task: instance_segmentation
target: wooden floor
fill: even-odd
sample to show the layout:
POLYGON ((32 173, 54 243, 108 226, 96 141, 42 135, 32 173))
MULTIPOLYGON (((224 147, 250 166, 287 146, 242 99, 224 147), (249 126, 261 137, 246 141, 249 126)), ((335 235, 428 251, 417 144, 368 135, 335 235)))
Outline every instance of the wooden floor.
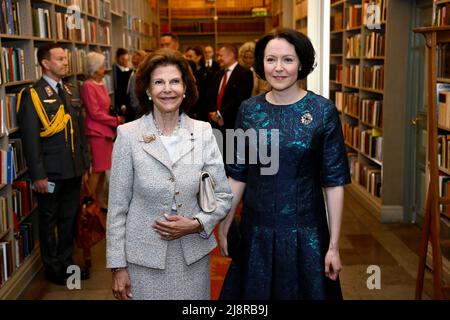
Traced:
MULTIPOLYGON (((381 224, 347 194, 340 246, 343 268, 341 272, 341 282, 344 299, 414 299, 418 258, 417 254, 421 233, 417 226, 410 224, 381 224), (367 281, 371 274, 367 272, 368 267, 373 265, 378 266, 381 272, 381 288, 370 290, 367 286, 367 281)), ((81 282, 82 290, 70 290, 63 286, 54 285, 46 282, 42 272, 36 277, 22 295, 20 299, 91 299, 98 300, 113 299, 111 291, 111 272, 105 268, 105 242, 103 241, 94 248, 93 257, 93 266, 91 270, 91 279, 81 282)), ((218 299, 223 279, 229 264, 229 259, 217 255, 216 249, 211 256, 211 299, 218 299)), ((432 290, 431 283, 431 274, 427 271, 423 299, 430 299, 432 290)), ((81 259, 79 249, 76 253, 76 260, 81 259)))

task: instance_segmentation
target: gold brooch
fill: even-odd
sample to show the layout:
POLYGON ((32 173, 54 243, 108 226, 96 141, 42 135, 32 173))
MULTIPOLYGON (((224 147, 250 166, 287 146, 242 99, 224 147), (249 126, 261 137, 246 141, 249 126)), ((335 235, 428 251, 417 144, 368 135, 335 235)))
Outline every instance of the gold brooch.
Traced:
POLYGON ((301 117, 301 123, 305 125, 309 125, 313 120, 313 117, 309 112, 304 114, 301 117))
POLYGON ((143 139, 145 143, 149 143, 153 142, 156 138, 157 137, 153 134, 148 135, 144 134, 143 135, 143 139))

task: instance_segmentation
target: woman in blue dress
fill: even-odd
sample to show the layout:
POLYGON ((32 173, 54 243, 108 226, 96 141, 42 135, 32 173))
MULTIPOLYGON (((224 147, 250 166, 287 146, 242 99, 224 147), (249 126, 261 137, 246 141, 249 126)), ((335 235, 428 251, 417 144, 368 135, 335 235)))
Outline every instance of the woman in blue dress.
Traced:
POLYGON ((282 29, 261 38, 256 45, 254 67, 259 76, 271 84, 271 91, 244 101, 240 107, 235 129, 256 130, 258 136, 267 130, 265 150, 279 150, 278 164, 268 164, 259 156, 256 162, 244 157, 255 151, 258 155, 261 150, 261 143, 247 138, 244 151, 236 148, 234 164, 228 165, 227 172, 234 197, 231 211, 219 226, 220 253, 228 256, 227 235, 237 206, 244 195, 243 212, 240 225, 241 239, 237 252, 228 271, 221 293, 221 299, 343 299, 338 276, 341 266, 339 243, 344 197, 344 185, 350 183, 349 167, 338 113, 333 102, 310 91, 302 90, 297 81, 303 79, 315 68, 315 52, 310 40, 304 35, 292 29, 282 29), (279 165, 275 174, 267 174, 269 167, 279 165))

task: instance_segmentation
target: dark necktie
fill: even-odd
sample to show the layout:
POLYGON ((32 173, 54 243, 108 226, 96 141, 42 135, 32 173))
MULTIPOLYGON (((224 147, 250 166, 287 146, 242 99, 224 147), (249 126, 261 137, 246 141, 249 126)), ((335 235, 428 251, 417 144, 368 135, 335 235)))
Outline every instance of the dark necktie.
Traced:
POLYGON ((225 69, 223 78, 221 86, 217 97, 217 101, 216 106, 217 106, 217 110, 221 110, 222 102, 223 95, 227 84, 228 73, 228 69, 225 69))
POLYGON ((58 94, 61 99, 61 100, 65 107, 66 105, 67 107, 67 103, 64 91, 60 83, 59 84, 58 82, 56 86, 58 90, 58 94))

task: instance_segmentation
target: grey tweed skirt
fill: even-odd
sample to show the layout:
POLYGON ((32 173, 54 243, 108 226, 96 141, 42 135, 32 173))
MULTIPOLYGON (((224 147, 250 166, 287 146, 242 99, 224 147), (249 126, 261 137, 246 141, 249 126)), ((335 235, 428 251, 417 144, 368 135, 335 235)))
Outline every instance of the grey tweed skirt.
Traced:
POLYGON ((150 268, 139 265, 128 263, 128 271, 131 283, 131 291, 133 296, 133 300, 210 300, 210 257, 207 255, 189 266, 185 263, 180 239, 176 239, 168 242, 166 266, 164 270, 150 268))

